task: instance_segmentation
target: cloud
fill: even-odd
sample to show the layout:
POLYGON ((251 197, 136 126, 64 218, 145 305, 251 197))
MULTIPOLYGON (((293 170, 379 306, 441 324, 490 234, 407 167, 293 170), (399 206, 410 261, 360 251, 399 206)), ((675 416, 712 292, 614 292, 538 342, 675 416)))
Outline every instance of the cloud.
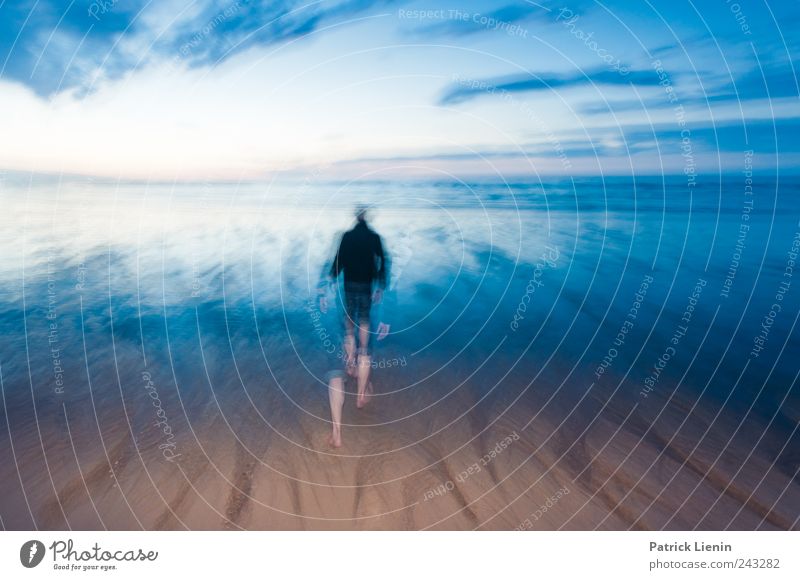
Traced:
POLYGON ((86 0, 76 0, 65 8, 47 0, 41 0, 37 2, 0 3, 0 57, 2 77, 25 84, 41 95, 48 94, 76 84, 88 75, 103 58, 114 41, 131 24, 132 10, 144 2, 124 2, 119 9, 111 10, 99 17, 99 12, 91 12, 97 7, 110 5, 110 1, 99 0, 100 4, 86 0))
POLYGON ((784 97, 797 97, 800 93, 800 85, 798 81, 798 71, 797 63, 791 62, 770 64, 762 67, 756 67, 716 90, 715 94, 709 96, 709 100, 723 101, 764 98, 774 99, 784 97))
POLYGON ((339 22, 392 2, 392 0, 328 0, 310 3, 298 0, 197 0, 192 3, 161 0, 157 3, 146 0, 76 0, 65 7, 55 0, 36 0, 25 2, 0 2, 0 77, 26 85, 43 98, 68 89, 78 89, 79 96, 98 80, 118 78, 136 67, 155 61, 179 58, 191 68, 217 63, 253 46, 276 44, 312 33, 321 26, 339 22))
MULTIPOLYGON (((565 131, 550 139, 543 139, 537 142, 522 142, 512 147, 479 148, 468 152, 458 150, 391 156, 362 157, 337 162, 338 166, 357 165, 376 167, 390 167, 398 165, 432 166, 440 162, 460 162, 480 164, 486 161, 539 159, 568 160, 577 162, 581 159, 624 158, 645 152, 656 161, 660 158, 664 160, 667 172, 679 170, 673 160, 684 152, 682 130, 672 125, 659 124, 654 126, 639 125, 626 127, 589 129, 587 134, 576 131, 565 131)), ((777 123, 767 120, 753 120, 745 124, 732 122, 692 126, 689 135, 692 155, 702 155, 711 160, 727 154, 743 155, 744 150, 754 149, 759 157, 800 153, 800 120, 777 123)))
POLYGON ((462 79, 447 90, 438 101, 442 105, 450 105, 466 101, 483 95, 565 89, 590 84, 614 85, 623 86, 630 85, 653 86, 658 85, 658 79, 655 74, 649 71, 631 71, 624 75, 618 72, 609 70, 594 69, 567 74, 541 74, 521 75, 484 80, 478 79, 462 79))
MULTIPOLYGON (((535 1, 525 0, 517 3, 505 5, 498 8, 481 8, 476 4, 465 4, 449 10, 438 7, 430 11, 440 20, 423 26, 415 26, 411 31, 412 36, 426 38, 443 36, 462 37, 481 33, 490 34, 499 32, 513 35, 520 34, 520 22, 540 23, 554 20, 562 3, 546 0, 535 1)), ((583 14, 583 10, 595 3, 588 0, 571 0, 570 7, 574 14, 583 14)))
POLYGON ((486 12, 472 11, 464 9, 442 10, 436 11, 442 14, 442 20, 425 26, 414 28, 413 33, 415 37, 463 36, 486 32, 496 33, 495 26, 504 28, 547 14, 547 10, 541 6, 528 3, 524 4, 510 5, 486 12))
MULTIPOLYGON (((697 78, 687 74, 674 76, 676 93, 679 97, 678 103, 687 108, 703 111, 718 105, 741 103, 742 110, 750 114, 763 109, 763 103, 769 103, 775 110, 771 112, 776 118, 800 117, 800 109, 795 109, 795 114, 787 114, 780 106, 782 101, 790 102, 800 96, 800 62, 782 62, 748 69, 735 75, 733 79, 728 78, 723 82, 719 82, 719 77, 709 80, 707 75, 697 78)), ((587 115, 604 115, 610 113, 618 114, 646 109, 650 111, 672 110, 677 104, 669 101, 662 92, 627 100, 623 99, 594 103, 584 103, 579 105, 580 113, 587 115)))
POLYGON ((310 34, 320 27, 354 17, 386 4, 391 4, 393 0, 349 0, 334 2, 325 1, 312 4, 291 1, 287 2, 233 0, 226 8, 218 6, 205 10, 203 14, 192 22, 179 24, 172 40, 165 48, 168 53, 189 52, 188 62, 193 65, 203 65, 216 63, 255 45, 268 45, 287 41, 310 34))
MULTIPOLYGON (((754 150, 759 154, 792 153, 800 153, 800 119, 757 119, 744 122, 726 122, 699 126, 686 125, 690 130, 688 135, 694 149, 715 152, 742 152, 746 150, 754 150)), ((652 128, 638 127, 628 127, 623 130, 625 143, 630 147, 657 140, 661 152, 678 151, 684 137, 678 127, 666 125, 658 125, 652 128)))

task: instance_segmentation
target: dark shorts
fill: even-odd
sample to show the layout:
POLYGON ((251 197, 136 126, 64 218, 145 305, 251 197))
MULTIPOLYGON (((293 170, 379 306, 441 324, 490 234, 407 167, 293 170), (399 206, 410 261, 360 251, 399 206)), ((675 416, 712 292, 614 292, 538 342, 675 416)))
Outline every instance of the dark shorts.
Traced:
POLYGON ((345 301, 345 311, 348 318, 355 325, 369 325, 370 317, 370 311, 372 303, 372 297, 371 284, 367 283, 347 283, 344 285, 345 301))
POLYGON ((325 382, 329 385, 332 380, 337 378, 344 380, 345 374, 342 369, 334 369, 329 371, 325 375, 325 382))

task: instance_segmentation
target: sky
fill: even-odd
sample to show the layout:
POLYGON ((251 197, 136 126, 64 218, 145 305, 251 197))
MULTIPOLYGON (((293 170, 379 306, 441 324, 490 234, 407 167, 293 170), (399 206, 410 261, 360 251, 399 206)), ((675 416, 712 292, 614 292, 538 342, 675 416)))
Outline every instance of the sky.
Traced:
POLYGON ((135 180, 261 180, 275 177, 386 178, 503 178, 548 175, 741 173, 750 149, 754 170, 774 174, 797 172, 800 165, 800 3, 782 0, 503 1, 499 2, 330 0, 311 2, 244 0, 0 0, 0 172, 83 175, 135 180))

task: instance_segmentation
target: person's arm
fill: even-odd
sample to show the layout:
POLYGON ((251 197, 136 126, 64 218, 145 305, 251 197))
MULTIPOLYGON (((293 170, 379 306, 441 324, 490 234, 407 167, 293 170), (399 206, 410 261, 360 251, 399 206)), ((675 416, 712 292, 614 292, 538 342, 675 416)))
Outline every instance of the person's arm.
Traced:
POLYGON ((381 290, 385 290, 388 277, 388 263, 387 256, 384 250, 380 236, 376 234, 375 237, 375 254, 378 261, 377 280, 381 290))
POLYGON ((345 245, 346 239, 346 234, 342 236, 338 248, 333 260, 330 271, 330 278, 335 282, 338 278, 342 270, 341 261, 344 253, 343 249, 345 245))
POLYGON ((341 263, 345 252, 344 248, 345 244, 346 233, 341 236, 336 252, 329 268, 324 266, 317 287, 317 294, 319 301, 320 309, 323 313, 327 312, 327 295, 329 290, 333 290, 343 267, 341 263))
POLYGON ((396 313, 396 288, 390 285, 386 289, 384 295, 377 308, 377 318, 378 324, 376 329, 377 341, 382 341, 389 335, 391 328, 391 321, 396 313))

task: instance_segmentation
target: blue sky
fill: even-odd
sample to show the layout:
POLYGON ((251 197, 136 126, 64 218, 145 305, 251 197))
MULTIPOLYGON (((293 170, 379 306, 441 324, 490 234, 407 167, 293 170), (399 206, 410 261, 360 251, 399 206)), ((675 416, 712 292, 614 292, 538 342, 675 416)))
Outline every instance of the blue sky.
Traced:
POLYGON ((155 1, 129 0, 0 0, 0 127, 0 170, 95 175, 133 179, 265 179, 274 175, 350 177, 522 176, 540 174, 616 174, 742 171, 745 150, 753 149, 755 168, 769 173, 795 171, 800 165, 800 86, 796 66, 800 53, 800 3, 784 1, 713 1, 413 2, 356 0, 311 2, 241 0, 155 1))

